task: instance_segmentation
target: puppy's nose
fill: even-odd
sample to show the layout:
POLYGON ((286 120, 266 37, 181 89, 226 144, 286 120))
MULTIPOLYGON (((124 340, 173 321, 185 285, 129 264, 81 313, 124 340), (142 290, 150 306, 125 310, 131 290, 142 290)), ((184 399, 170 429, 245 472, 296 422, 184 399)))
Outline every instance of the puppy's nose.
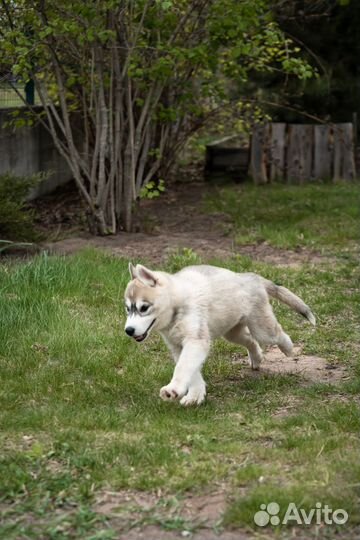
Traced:
POLYGON ((127 335, 132 336, 134 335, 135 329, 134 327, 126 327, 125 331, 127 335))

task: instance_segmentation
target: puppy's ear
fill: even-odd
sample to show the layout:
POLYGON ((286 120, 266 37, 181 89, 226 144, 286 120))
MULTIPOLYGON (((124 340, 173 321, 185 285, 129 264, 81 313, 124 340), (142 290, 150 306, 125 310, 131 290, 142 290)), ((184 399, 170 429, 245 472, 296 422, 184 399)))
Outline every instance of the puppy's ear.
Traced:
POLYGON ((136 276, 143 284, 148 286, 153 287, 157 284, 157 279, 152 271, 146 268, 145 266, 138 264, 136 267, 136 276))
POLYGON ((130 275, 132 279, 135 279, 137 277, 136 270, 136 269, 130 261, 129 263, 129 267, 128 265, 130 275))

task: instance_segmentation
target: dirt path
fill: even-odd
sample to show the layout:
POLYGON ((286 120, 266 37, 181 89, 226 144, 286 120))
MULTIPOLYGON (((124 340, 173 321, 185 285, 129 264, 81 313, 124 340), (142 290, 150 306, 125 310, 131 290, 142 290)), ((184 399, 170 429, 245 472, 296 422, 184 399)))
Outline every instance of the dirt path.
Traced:
POLYGON ((172 253, 184 248, 191 248, 204 259, 228 257, 235 254, 245 255, 257 260, 283 266, 299 266, 305 262, 318 263, 326 260, 320 255, 303 248, 293 251, 275 248, 264 242, 253 245, 237 246, 234 241, 231 224, 224 214, 206 214, 203 208, 203 201, 207 194, 216 192, 217 187, 201 182, 172 184, 164 195, 157 199, 142 201, 138 211, 135 227, 139 232, 129 233, 120 233, 116 236, 102 237, 93 237, 87 233, 81 222, 82 207, 74 192, 70 192, 69 197, 63 196, 63 210, 58 196, 45 199, 37 205, 40 212, 40 220, 43 224, 43 230, 51 231, 51 237, 65 237, 61 240, 44 242, 42 246, 54 253, 68 254, 76 252, 86 247, 99 247, 116 255, 135 260, 139 258, 146 259, 156 264, 160 264, 172 253))

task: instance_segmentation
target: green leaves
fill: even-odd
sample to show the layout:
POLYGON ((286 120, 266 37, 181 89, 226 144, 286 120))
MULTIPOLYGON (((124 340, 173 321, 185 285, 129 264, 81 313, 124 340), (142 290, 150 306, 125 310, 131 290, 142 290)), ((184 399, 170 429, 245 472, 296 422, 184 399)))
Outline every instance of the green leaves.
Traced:
POLYGON ((285 72, 291 73, 295 75, 300 79, 306 79, 310 78, 314 75, 314 71, 312 67, 308 64, 304 62, 299 58, 287 58, 282 61, 282 66, 285 72))
POLYGON ((144 185, 140 192, 140 198, 143 199, 151 199, 159 197, 161 193, 165 191, 165 185, 164 180, 160 179, 158 182, 152 181, 148 182, 145 186, 144 185))
MULTIPOLYGON (((123 8, 123 3, 111 0, 98 4, 90 5, 79 1, 62 3, 61 11, 55 1, 51 0, 41 9, 37 5, 24 0, 12 13, 12 24, 2 28, 3 38, 0 43, 0 50, 11 62, 11 73, 25 79, 36 64, 37 76, 44 81, 51 81, 51 96, 55 89, 52 65, 54 50, 64 72, 67 87, 89 86, 92 74, 94 53, 99 46, 102 50, 103 73, 106 78, 110 68, 112 47, 116 47, 121 50, 122 63, 128 61, 128 75, 140 89, 135 100, 140 108, 144 100, 143 92, 145 85, 155 80, 174 91, 183 111, 186 101, 192 108, 195 102, 211 96, 215 99, 224 100, 232 79, 246 82, 253 71, 264 71, 279 70, 303 79, 311 77, 314 73, 308 63, 301 58, 301 49, 285 37, 271 17, 267 4, 262 0, 215 0, 201 10, 196 0, 158 0, 154 3, 138 2, 131 12, 123 8), (78 67, 81 74, 81 81, 74 73, 74 66, 78 67), (119 29, 115 30, 111 21, 118 21, 119 29), (188 92, 189 81, 193 91, 188 92)), ((76 94, 69 94, 68 99, 76 100, 76 94)), ((166 120, 163 112, 157 116, 161 120, 166 120)), ((170 115, 170 120, 174 119, 176 115, 170 115)))
POLYGON ((173 2, 170 0, 158 0, 158 2, 157 2, 161 7, 164 11, 168 10, 173 7, 173 2))
MULTIPOLYGON (((213 0, 209 2, 194 0, 139 0, 132 2, 121 0, 105 0, 91 3, 75 0, 37 2, 4 0, 10 15, 2 20, 0 57, 6 58, 6 70, 19 81, 33 80, 41 102, 51 104, 43 110, 54 127, 52 135, 59 145, 59 134, 67 134, 60 142, 77 175, 76 180, 91 210, 94 214, 93 196, 103 206, 94 218, 102 234, 109 229, 100 216, 112 216, 111 228, 115 231, 124 207, 130 208, 150 170, 150 182, 141 190, 140 197, 155 198, 164 190, 163 183, 154 181, 160 170, 170 170, 176 156, 192 134, 212 120, 218 130, 230 128, 223 117, 219 123, 220 110, 225 110, 239 128, 243 127, 237 105, 247 84, 253 94, 259 74, 284 73, 304 80, 313 76, 313 70, 302 57, 300 48, 284 35, 274 21, 267 0, 213 0), (82 137, 88 147, 83 154, 74 150, 73 140, 82 137), (115 191, 131 200, 118 202, 115 214, 110 207, 115 191), (79 113, 80 125, 67 127, 73 112, 79 113), (136 178, 136 192, 122 188, 132 178, 136 178), (127 154, 133 155, 130 166, 127 154)), ((244 108, 243 118, 249 119, 251 113, 244 108)), ((126 218, 126 228, 130 228, 130 210, 126 218)), ((259 118, 257 113, 252 112, 252 120, 259 118)), ((24 123, 21 118, 16 121, 20 127, 24 123)))

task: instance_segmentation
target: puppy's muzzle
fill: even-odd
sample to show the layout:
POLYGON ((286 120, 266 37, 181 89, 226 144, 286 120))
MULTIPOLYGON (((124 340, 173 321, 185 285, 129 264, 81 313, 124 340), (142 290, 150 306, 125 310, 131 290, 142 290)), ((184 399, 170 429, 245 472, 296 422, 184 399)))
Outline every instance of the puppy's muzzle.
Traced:
POLYGON ((143 334, 138 336, 134 335, 135 331, 135 328, 133 327, 126 327, 125 330, 126 334, 133 338, 138 342, 140 342, 146 339, 150 330, 154 324, 156 320, 156 317, 151 323, 147 329, 143 334))

